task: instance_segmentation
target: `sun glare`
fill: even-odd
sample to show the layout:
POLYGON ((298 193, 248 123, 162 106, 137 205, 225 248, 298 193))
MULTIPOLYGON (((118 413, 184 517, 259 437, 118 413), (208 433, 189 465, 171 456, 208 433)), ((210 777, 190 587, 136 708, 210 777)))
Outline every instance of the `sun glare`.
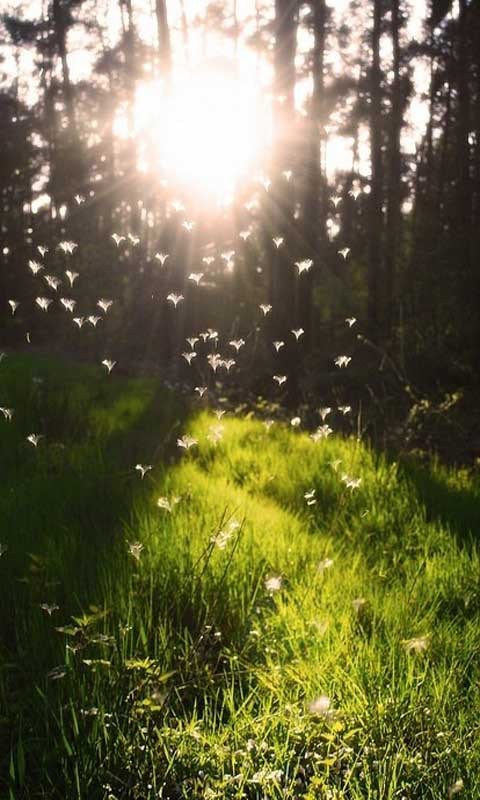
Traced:
POLYGON ((268 140, 268 111, 254 83, 236 76, 220 66, 215 69, 196 70, 196 74, 177 79, 168 93, 159 82, 146 82, 137 90, 136 123, 148 140, 147 148, 149 156, 144 162, 148 169, 155 168, 170 181, 220 204, 227 204, 232 200, 235 188, 243 179, 250 177, 260 162, 268 140))

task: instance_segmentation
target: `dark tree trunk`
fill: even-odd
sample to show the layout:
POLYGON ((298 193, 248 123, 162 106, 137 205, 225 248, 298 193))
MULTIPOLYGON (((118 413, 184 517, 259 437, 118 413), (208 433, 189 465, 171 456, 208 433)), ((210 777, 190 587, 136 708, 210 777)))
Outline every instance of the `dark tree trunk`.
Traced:
POLYGON ((368 279, 368 320, 370 336, 376 338, 383 333, 382 328, 384 321, 382 258, 383 232, 383 161, 382 148, 383 132, 380 45, 382 18, 382 0, 373 0, 372 59, 370 74, 370 136, 371 158, 371 189, 369 201, 369 216, 368 279))

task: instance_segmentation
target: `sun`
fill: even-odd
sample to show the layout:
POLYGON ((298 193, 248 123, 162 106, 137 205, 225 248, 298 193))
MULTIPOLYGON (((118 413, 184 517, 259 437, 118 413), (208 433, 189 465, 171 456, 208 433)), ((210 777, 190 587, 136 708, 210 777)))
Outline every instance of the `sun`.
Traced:
POLYGON ((138 128, 143 132, 147 157, 143 159, 145 169, 159 170, 168 181, 184 187, 191 193, 201 195, 204 200, 227 205, 232 199, 238 184, 252 176, 264 157, 269 138, 269 114, 266 101, 252 79, 238 76, 226 66, 218 64, 194 70, 194 74, 179 76, 168 90, 160 81, 143 83, 137 91, 135 115, 138 128))

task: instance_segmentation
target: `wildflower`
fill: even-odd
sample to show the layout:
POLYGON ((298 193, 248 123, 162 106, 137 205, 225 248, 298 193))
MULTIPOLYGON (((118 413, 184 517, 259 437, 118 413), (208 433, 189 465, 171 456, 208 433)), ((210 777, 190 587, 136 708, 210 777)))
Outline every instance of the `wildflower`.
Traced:
POLYGON ((174 496, 170 499, 166 497, 159 497, 157 501, 157 507, 158 507, 167 511, 170 513, 172 512, 176 504, 180 502, 181 498, 178 496, 174 496))
POLYGON ((344 259, 345 260, 350 252, 350 248, 346 247, 342 248, 343 249, 338 250, 338 254, 342 256, 344 259))
POLYGON ((317 501, 315 495, 316 495, 316 491, 314 488, 304 493, 304 497, 307 503, 307 506, 311 506, 315 504, 316 504, 317 501))
POLYGON ((317 429, 310 437, 315 443, 329 437, 333 432, 332 428, 329 425, 325 424, 317 428, 317 429))
POLYGON ((63 305, 65 309, 73 313, 76 303, 76 301, 70 298, 65 298, 63 297, 59 299, 62 305, 63 305))
POLYGON ((240 231, 239 235, 242 240, 245 241, 250 237, 251 233, 251 231, 249 230, 242 230, 244 231, 240 231))
POLYGON ((111 237, 114 241, 117 246, 118 247, 122 241, 125 241, 126 237, 118 234, 117 233, 113 233, 111 237))
POLYGON ((321 407, 319 410, 319 414, 322 420, 322 422, 325 422, 326 417, 330 414, 332 409, 329 407, 321 407))
POLYGON ((224 426, 220 425, 214 425, 209 428, 209 433, 207 434, 207 438, 213 445, 217 445, 220 440, 222 439, 224 431, 224 426))
POLYGON ((78 244, 74 242, 70 241, 63 241, 59 243, 58 248, 62 250, 65 254, 72 254, 75 248, 78 247, 78 244))
POLYGON ((282 237, 274 237, 272 240, 276 248, 279 249, 283 243, 284 242, 284 238, 282 237))
POLYGON ((338 409, 344 416, 352 412, 350 411, 352 410, 350 405, 340 405, 342 406, 338 406, 338 409))
POLYGON ((283 341, 278 340, 273 342, 273 345, 277 353, 278 353, 280 349, 285 345, 284 341, 283 341))
POLYGON ((311 259, 307 259, 297 262, 295 262, 295 266, 297 267, 298 273, 300 275, 304 272, 306 272, 310 270, 313 265, 313 260, 311 259))
POLYGON ((2 543, 0 543, 0 557, 1 557, 7 552, 8 548, 8 546, 2 543))
POLYGON ((215 257, 213 256, 206 256, 202 258, 202 262, 206 264, 206 266, 210 266, 215 260, 215 257))
POLYGON ((464 783, 463 779, 459 779, 455 781, 455 783, 450 786, 448 792, 448 796, 449 800, 457 794, 458 794, 463 791, 464 787, 464 783))
POLYGON ((207 387, 203 386, 199 387, 195 387, 195 389, 194 391, 198 393, 201 399, 206 392, 207 390, 207 387))
POLYGON ((299 339, 304 333, 304 329, 303 328, 299 328, 297 329, 293 329, 292 328, 291 333, 295 336, 297 343, 299 339))
POLYGON ((73 318, 73 322, 77 325, 80 330, 85 322, 85 319, 82 315, 81 317, 77 317, 73 318))
POLYGON ((182 357, 186 360, 189 365, 191 365, 192 360, 197 356, 197 354, 194 350, 190 352, 186 352, 182 353, 182 357))
POLYGON ((14 300, 9 300, 8 303, 10 305, 12 312, 12 316, 14 316, 16 311, 20 304, 18 301, 14 300))
POLYGON ((0 407, 0 413, 2 413, 4 417, 7 421, 12 421, 14 410, 10 408, 4 407, 0 407))
POLYGON ((44 278, 49 287, 56 291, 61 282, 59 279, 54 276, 49 275, 45 275, 44 278))
POLYGON ((272 306, 269 304, 261 304, 259 307, 265 316, 272 310, 272 306))
POLYGON ((188 233, 192 232, 195 226, 195 222, 193 221, 188 221, 186 220, 182 222, 182 226, 188 233))
POLYGON ((298 416, 294 417, 290 420, 290 425, 293 427, 299 427, 301 423, 301 418, 298 416))
POLYGON ((282 174, 288 182, 289 181, 290 181, 293 174, 292 170, 286 170, 282 172, 282 174))
POLYGON ((102 318, 100 316, 90 315, 92 316, 88 316, 87 320, 94 328, 102 318))
POLYGON ((43 268, 44 267, 37 262, 33 260, 29 260, 28 264, 31 271, 32 271, 33 275, 37 275, 43 268))
POLYGON ((237 340, 233 340, 229 341, 229 345, 234 348, 237 352, 245 345, 245 343, 244 339, 239 339, 237 340))
POLYGON ((36 298, 35 302, 43 311, 47 312, 49 306, 52 302, 52 300, 41 296, 36 298))
POLYGON ((347 474, 343 474, 341 477, 341 481, 346 485, 346 487, 352 490, 359 488, 361 484, 362 480, 361 478, 353 478, 347 474))
POLYGON ((140 242, 140 238, 130 233, 127 236, 132 245, 135 246, 140 242))
POLYGON ((199 285, 204 275, 204 273, 200 272, 192 272, 188 277, 189 280, 196 283, 197 287, 199 285))
POLYGON ((354 317, 347 317, 345 320, 345 321, 350 328, 356 323, 356 318, 354 317))
POLYGON ((199 338, 197 337, 190 337, 186 339, 187 342, 190 346, 192 350, 194 349, 195 345, 199 340, 199 338))
POLYGON ((356 614, 360 614, 360 613, 367 603, 366 599, 363 597, 357 597, 359 598, 355 598, 352 602, 352 605, 356 614))
POLYGON ((274 424, 274 420, 270 419, 264 420, 264 423, 263 423, 267 431, 268 433, 270 429, 274 424))
POLYGON ((48 248, 44 246, 40 245, 36 247, 38 248, 37 249, 43 259, 44 255, 45 256, 48 251, 48 248))
POLYGON ((287 376, 283 375, 274 375, 273 378, 274 381, 277 382, 279 386, 282 386, 287 380, 287 376))

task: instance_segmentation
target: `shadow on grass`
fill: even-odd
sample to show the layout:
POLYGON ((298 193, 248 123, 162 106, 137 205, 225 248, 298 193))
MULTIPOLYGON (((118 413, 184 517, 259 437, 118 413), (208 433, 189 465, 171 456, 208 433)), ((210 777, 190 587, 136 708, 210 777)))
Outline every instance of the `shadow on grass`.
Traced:
POLYGON ((469 476, 465 470, 459 470, 453 471, 437 465, 428 466, 408 462, 402 465, 403 474, 416 491, 418 498, 425 510, 427 521, 436 522, 448 527, 455 536, 460 546, 469 547, 478 546, 480 542, 480 483, 477 478, 469 476))

